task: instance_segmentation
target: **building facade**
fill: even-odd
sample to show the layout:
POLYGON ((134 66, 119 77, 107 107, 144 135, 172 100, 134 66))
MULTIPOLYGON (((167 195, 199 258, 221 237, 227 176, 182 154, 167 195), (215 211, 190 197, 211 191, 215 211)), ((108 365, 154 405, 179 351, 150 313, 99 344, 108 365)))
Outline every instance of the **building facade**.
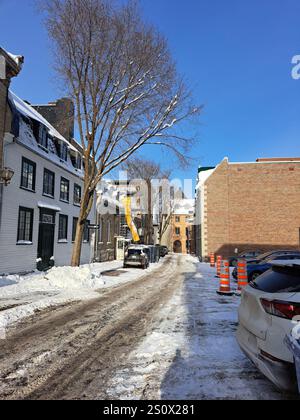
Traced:
MULTIPOLYGON (((3 148, 4 164, 14 170, 14 175, 9 186, 3 188, 2 201, 2 216, 0 230, 0 274, 29 272, 37 269, 45 269, 54 265, 59 266, 70 265, 73 245, 80 207, 80 203, 83 186, 83 176, 82 157, 78 149, 39 113, 34 107, 23 101, 10 91, 7 97, 7 113, 3 148)), ((91 237, 90 230, 86 227, 84 235, 81 264, 88 263, 91 259, 91 237)), ((89 223, 95 224, 95 210, 91 211, 89 223)))
POLYGON ((196 221, 200 234, 201 241, 199 245, 199 234, 197 239, 200 258, 205 258, 212 252, 225 256, 234 255, 235 252, 241 252, 254 249, 265 251, 276 249, 299 249, 300 245, 300 158, 278 158, 274 159, 259 159, 255 162, 245 163, 231 163, 226 159, 214 169, 205 171, 201 175, 197 186, 196 203, 196 221))
POLYGON ((194 220, 194 200, 183 199, 176 205, 171 224, 173 252, 183 254, 190 254, 194 252, 193 238, 194 220))
POLYGON ((3 195, 4 181, 2 178, 2 172, 5 166, 4 157, 4 144, 6 133, 6 128, 11 124, 10 117, 10 112, 8 100, 9 87, 12 79, 17 76, 21 71, 24 60, 23 56, 14 56, 4 50, 0 46, 0 222, 1 224, 2 209, 3 195))

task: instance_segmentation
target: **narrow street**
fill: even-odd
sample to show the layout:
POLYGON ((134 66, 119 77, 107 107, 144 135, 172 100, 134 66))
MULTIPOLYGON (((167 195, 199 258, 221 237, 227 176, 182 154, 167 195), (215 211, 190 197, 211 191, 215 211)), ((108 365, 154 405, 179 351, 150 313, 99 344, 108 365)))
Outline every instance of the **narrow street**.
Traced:
POLYGON ((165 264, 138 280, 109 289, 99 291, 99 298, 79 304, 75 304, 38 313, 9 332, 8 339, 0 342, 0 398, 5 399, 285 399, 267 380, 266 381, 243 355, 235 342, 235 332, 237 324, 237 310, 239 298, 220 298, 215 292, 218 286, 214 270, 190 257, 173 255, 166 258, 165 264))

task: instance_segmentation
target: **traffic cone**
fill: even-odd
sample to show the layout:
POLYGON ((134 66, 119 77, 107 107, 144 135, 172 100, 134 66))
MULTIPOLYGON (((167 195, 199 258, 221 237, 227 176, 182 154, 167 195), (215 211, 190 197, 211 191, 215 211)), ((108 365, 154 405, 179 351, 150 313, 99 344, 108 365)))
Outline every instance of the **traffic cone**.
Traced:
POLYGON ((248 285, 247 263, 246 261, 247 260, 240 259, 242 260, 238 260, 237 268, 238 278, 238 289, 237 294, 240 295, 242 290, 248 285))
POLYGON ((216 292, 220 295, 228 296, 232 296, 234 294, 231 290, 230 283, 230 267, 229 262, 228 260, 224 260, 222 264, 220 278, 220 286, 219 291, 216 292))
POLYGON ((215 255, 216 254, 212 253, 210 255, 210 265, 213 269, 215 266, 215 255))
POLYGON ((219 278, 221 274, 222 260, 222 256, 217 256, 217 273, 216 277, 219 278))

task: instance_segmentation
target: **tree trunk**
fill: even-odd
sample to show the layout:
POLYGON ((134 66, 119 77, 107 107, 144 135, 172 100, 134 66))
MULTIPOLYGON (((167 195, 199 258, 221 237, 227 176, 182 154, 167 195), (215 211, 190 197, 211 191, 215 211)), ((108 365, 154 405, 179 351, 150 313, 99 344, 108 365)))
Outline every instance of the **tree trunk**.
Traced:
POLYGON ((74 244, 73 248, 71 264, 72 267, 79 267, 80 265, 81 258, 81 254, 83 239, 84 231, 85 221, 83 221, 81 217, 79 217, 76 231, 76 235, 74 244))
POLYGON ((93 204, 93 194, 85 193, 82 199, 81 208, 77 224, 75 240, 72 253, 71 266, 74 267, 80 267, 81 257, 82 245, 83 241, 84 231, 85 225, 93 204))

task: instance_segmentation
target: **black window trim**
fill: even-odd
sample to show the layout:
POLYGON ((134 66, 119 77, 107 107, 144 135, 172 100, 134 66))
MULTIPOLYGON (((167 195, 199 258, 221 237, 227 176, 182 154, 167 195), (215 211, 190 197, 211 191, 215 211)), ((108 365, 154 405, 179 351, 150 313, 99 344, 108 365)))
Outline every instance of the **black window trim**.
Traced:
POLYGON ((60 184, 60 201, 68 204, 70 203, 70 181, 67 179, 63 177, 61 177, 60 184), (62 194, 61 187, 63 182, 66 182, 68 185, 68 200, 66 200, 62 198, 62 194))
POLYGON ((55 172, 52 171, 46 168, 44 168, 43 179, 43 196, 47 197, 48 198, 54 199, 55 197, 55 172), (45 192, 45 173, 47 172, 49 174, 53 175, 53 195, 51 195, 45 192))
POLYGON ((73 217, 72 232, 72 243, 74 243, 76 238, 76 231, 79 219, 78 217, 73 217), (75 226, 75 222, 76 220, 76 224, 75 226))
POLYGON ((33 231, 34 213, 34 209, 32 208, 28 208, 23 206, 19 206, 18 219, 17 241, 17 245, 28 246, 32 246, 33 244, 33 231), (30 239, 27 241, 32 243, 28 244, 30 243, 22 243, 22 241, 26 241, 25 239, 21 239, 19 235, 20 235, 20 225, 21 219, 20 217, 21 211, 24 211, 31 214, 30 227, 30 239))
POLYGON ((74 184, 73 193, 73 205, 77 207, 80 207, 81 205, 82 193, 82 189, 81 185, 80 185, 76 183, 74 184), (75 189, 78 188, 80 189, 80 202, 78 203, 75 202, 75 189))
POLYGON ((43 124, 42 123, 39 125, 38 140, 38 146, 44 150, 48 152, 50 151, 48 149, 49 145, 49 136, 47 127, 43 124), (41 131, 44 137, 45 134, 46 141, 46 145, 44 145, 41 141, 41 131))
POLYGON ((91 224, 90 220, 86 220, 85 226, 84 228, 83 239, 83 243, 87 244, 90 243, 90 231, 88 227, 91 224), (87 234, 87 238, 86 240, 86 236, 87 234))
POLYGON ((29 192, 36 193, 36 170, 37 166, 36 162, 32 161, 29 159, 23 156, 22 155, 21 168, 21 176, 20 187, 21 189, 29 192), (33 167, 33 188, 31 189, 26 187, 22 185, 23 183, 23 168, 25 162, 33 167))
POLYGON ((63 243, 68 243, 68 238, 69 234, 68 227, 69 218, 68 215, 62 214, 59 215, 58 230, 58 243, 62 244, 63 243), (60 222, 63 217, 66 221, 66 237, 64 238, 60 237, 61 230, 60 229, 60 222))

